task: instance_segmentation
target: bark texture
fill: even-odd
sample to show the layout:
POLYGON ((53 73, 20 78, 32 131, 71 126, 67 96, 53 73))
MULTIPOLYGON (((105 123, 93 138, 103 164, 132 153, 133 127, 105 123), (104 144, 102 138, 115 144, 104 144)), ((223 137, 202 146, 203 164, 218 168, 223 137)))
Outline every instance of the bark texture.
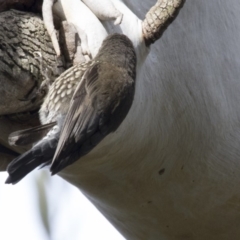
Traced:
POLYGON ((177 16, 185 1, 186 0, 158 0, 156 4, 149 10, 142 24, 143 28, 143 33, 146 45, 149 46, 159 39, 167 28, 173 21, 177 16))
POLYGON ((24 11, 35 12, 41 12, 41 8, 42 6, 43 0, 0 0, 0 12, 6 11, 11 9, 15 9, 24 11))
POLYGON ((43 99, 44 95, 30 100, 46 77, 55 78, 61 74, 65 68, 63 59, 57 59, 50 39, 44 26, 41 17, 32 13, 21 12, 16 10, 9 11, 0 13, 0 117, 0 170, 4 170, 8 162, 16 155, 14 152, 21 152, 26 149, 10 147, 7 140, 9 134, 13 131, 33 126, 38 123, 37 110, 43 99))

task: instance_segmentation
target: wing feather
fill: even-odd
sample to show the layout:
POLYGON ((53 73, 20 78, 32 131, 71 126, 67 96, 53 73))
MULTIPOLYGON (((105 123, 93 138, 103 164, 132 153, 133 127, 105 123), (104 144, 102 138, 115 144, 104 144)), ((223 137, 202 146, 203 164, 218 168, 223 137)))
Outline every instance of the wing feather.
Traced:
POLYGON ((87 98, 87 91, 86 87, 91 86, 98 78, 98 64, 93 64, 93 66, 89 68, 78 85, 71 101, 69 109, 62 127, 62 131, 61 132, 60 137, 56 151, 52 163, 51 170, 55 169, 54 168, 60 160, 59 159, 66 156, 66 150, 67 152, 70 144, 70 146, 79 141, 84 141, 83 136, 84 138, 84 133, 86 129, 85 129, 90 118, 94 117, 92 113, 92 108, 85 102, 89 102, 87 98), (88 84, 85 83, 88 82, 88 84))
POLYGON ((70 107, 63 124, 57 148, 52 162, 51 169, 52 175, 62 170, 63 168, 79 159, 82 156, 86 154, 94 148, 104 137, 117 128, 125 117, 132 103, 134 92, 134 80, 125 72, 118 69, 112 70, 116 66, 112 66, 110 73, 103 74, 102 64, 95 62, 85 73, 81 82, 79 83, 71 101, 70 107), (124 74, 127 84, 122 80, 124 74))
POLYGON ((10 134, 8 138, 9 144, 12 145, 19 146, 23 146, 37 142, 45 136, 56 123, 57 122, 51 122, 51 123, 34 127, 32 128, 16 131, 10 134))

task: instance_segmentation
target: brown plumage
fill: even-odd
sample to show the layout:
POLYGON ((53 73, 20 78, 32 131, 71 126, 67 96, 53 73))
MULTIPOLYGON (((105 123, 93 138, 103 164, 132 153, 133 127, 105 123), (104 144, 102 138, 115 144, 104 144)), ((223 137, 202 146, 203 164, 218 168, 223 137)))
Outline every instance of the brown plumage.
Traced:
MULTIPOLYGON (((42 123, 47 124, 51 122, 58 122, 51 129, 45 137, 40 140, 32 149, 15 159, 9 164, 8 169, 9 176, 6 183, 15 183, 20 180, 27 174, 39 165, 47 165, 53 162, 50 169, 53 175, 89 152, 106 136, 117 129, 126 116, 131 106, 134 96, 136 72, 136 56, 134 48, 131 42, 125 35, 118 34, 114 34, 107 37, 104 41, 95 59, 87 63, 74 66, 62 74, 53 84, 40 110, 40 115, 42 123)), ((29 134, 32 130, 27 130, 29 134)))

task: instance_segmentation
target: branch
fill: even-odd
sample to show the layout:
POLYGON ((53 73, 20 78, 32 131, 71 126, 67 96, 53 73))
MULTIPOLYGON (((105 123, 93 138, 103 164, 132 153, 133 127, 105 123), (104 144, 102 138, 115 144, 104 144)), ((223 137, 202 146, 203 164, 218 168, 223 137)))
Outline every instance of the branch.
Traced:
POLYGON ((142 24, 144 38, 145 40, 146 46, 149 46, 159 39, 167 28, 174 20, 177 16, 179 12, 179 11, 183 6, 185 2, 185 0, 158 0, 156 4, 149 10, 142 24))

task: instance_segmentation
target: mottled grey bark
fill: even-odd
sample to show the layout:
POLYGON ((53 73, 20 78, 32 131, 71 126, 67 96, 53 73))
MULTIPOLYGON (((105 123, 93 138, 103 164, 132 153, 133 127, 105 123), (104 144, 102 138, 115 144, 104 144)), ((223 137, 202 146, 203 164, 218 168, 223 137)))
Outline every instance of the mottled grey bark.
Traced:
POLYGON ((0 12, 6 11, 11 9, 15 9, 23 11, 36 12, 40 13, 41 12, 42 4, 43 0, 0 0, 0 12))
POLYGON ((26 98, 38 87, 45 78, 44 74, 46 66, 52 73, 53 77, 58 76, 63 71, 62 64, 58 64, 52 44, 44 27, 41 18, 29 13, 20 12, 15 10, 0 13, 0 81, 1 85, 0 90, 0 115, 26 111, 36 109, 39 105, 39 101, 22 101, 26 98), (37 56, 41 54, 43 58, 37 59, 37 56), (41 65, 45 68, 41 70, 41 65))
POLYGON ((14 10, 0 13, 0 117, 0 170, 4 170, 8 162, 15 156, 15 152, 22 152, 24 149, 12 147, 9 146, 7 142, 8 135, 13 131, 33 126, 38 123, 37 110, 42 101, 44 95, 41 95, 35 99, 31 100, 25 100, 31 98, 39 87, 42 82, 46 77, 46 71, 48 76, 54 79, 64 71, 63 61, 60 59, 57 60, 49 37, 44 27, 41 17, 31 13, 26 13, 14 10), (41 54, 42 58, 35 58, 41 54), (8 150, 13 150, 14 152, 8 150))
POLYGON ((186 0, 158 0, 156 4, 148 11, 142 24, 143 30, 143 34, 145 41, 146 45, 149 46, 159 39, 167 28, 173 21, 177 16, 179 12, 179 11, 183 6, 186 0))

